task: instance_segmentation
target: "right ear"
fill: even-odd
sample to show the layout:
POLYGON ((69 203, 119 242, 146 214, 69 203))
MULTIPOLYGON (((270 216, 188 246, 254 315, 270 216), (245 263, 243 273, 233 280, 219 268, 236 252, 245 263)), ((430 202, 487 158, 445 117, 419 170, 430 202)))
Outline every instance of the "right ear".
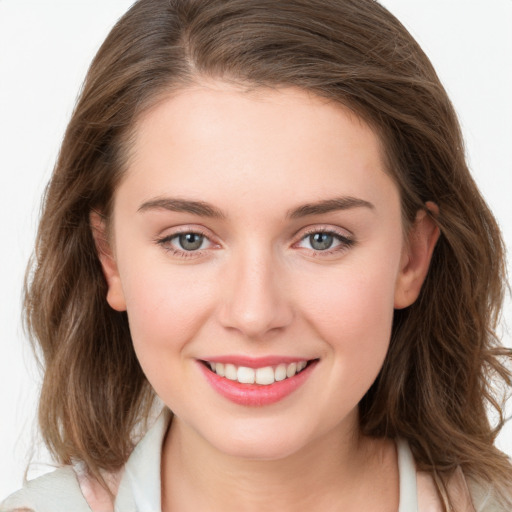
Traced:
POLYGON ((98 211, 91 211, 89 220, 96 249, 108 287, 106 300, 112 308, 117 311, 126 311, 126 305, 120 277, 116 260, 109 240, 105 218, 98 211))

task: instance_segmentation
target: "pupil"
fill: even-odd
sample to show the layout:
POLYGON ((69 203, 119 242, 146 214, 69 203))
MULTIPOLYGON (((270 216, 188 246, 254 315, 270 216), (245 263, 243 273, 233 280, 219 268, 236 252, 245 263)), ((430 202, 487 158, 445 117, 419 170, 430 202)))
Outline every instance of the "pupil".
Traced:
POLYGON ((203 240, 203 236, 199 234, 193 233, 188 233, 179 236, 179 242, 181 246, 184 250, 191 251, 199 249, 201 247, 203 240))
POLYGON ((318 250, 325 250, 331 247, 334 238, 332 234, 326 233, 316 233, 310 236, 310 243, 313 249, 318 250))

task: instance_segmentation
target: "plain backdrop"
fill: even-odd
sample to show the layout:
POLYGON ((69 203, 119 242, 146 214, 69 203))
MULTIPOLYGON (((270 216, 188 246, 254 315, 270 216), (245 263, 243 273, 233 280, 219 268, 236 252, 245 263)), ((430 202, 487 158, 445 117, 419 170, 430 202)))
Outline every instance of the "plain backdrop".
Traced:
MULTIPOLYGON (((36 463, 47 460, 45 453, 38 445, 34 421, 39 381, 39 375, 21 327, 20 295, 25 267, 32 249, 42 191, 50 175, 63 133, 89 62, 114 23, 131 4, 130 0, 0 0, 0 227, 1 231, 0 274, 0 499, 21 486, 23 474, 30 455, 36 463)), ((382 0, 384 4, 399 18, 418 40, 433 62, 459 114, 467 144, 468 159, 476 180, 501 225, 508 248, 512 251, 512 0, 382 0)), ((512 426, 509 422, 498 439, 499 446, 512 455, 512 426)), ((28 476, 34 476, 50 468, 35 463, 28 476)), ((512 326, 510 300, 504 318, 512 326)), ((510 334, 504 332, 505 343, 511 344, 510 334)))

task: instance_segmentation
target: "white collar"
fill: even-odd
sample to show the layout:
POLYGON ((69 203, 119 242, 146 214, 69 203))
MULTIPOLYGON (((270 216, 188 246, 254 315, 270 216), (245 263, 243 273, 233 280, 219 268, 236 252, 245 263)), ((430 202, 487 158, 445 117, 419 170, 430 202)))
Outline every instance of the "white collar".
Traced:
POLYGON ((169 409, 165 408, 151 427, 134 449, 125 465, 123 475, 119 486, 114 508, 114 512, 161 512, 161 460, 162 444, 172 416, 169 409))

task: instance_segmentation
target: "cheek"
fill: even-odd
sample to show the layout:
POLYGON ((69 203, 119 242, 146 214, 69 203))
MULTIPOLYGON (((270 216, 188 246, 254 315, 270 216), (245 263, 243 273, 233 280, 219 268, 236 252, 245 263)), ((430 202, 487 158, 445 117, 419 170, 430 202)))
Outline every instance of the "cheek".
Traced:
POLYGON ((373 261, 373 264, 344 265, 338 273, 314 277, 302 288, 308 292, 304 294, 303 313, 322 339, 326 341, 326 350, 333 352, 337 364, 343 365, 352 375, 357 375, 356 368, 362 371, 369 365, 368 371, 378 371, 386 354, 389 343, 393 318, 394 290, 396 277, 395 264, 381 263, 373 261))
POLYGON ((175 266, 152 264, 141 271, 139 266, 137 274, 128 270, 123 280, 130 330, 137 355, 143 368, 156 366, 162 368, 171 363, 166 357, 173 355, 173 362, 177 353, 182 353, 186 348, 188 343, 197 333, 209 315, 210 295, 207 283, 198 272, 191 272, 188 266, 175 266))

